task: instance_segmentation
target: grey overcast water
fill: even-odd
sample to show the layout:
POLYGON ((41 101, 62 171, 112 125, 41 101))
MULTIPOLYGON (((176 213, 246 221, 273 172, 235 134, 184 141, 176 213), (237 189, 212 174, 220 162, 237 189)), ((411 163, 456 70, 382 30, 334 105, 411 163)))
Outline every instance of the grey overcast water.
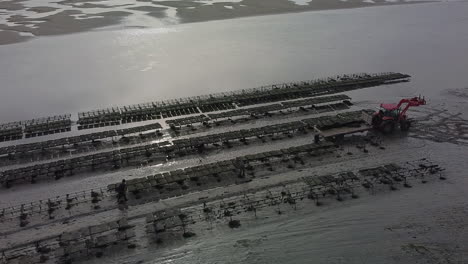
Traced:
POLYGON ((410 85, 415 91, 432 97, 437 96, 443 90, 464 88, 468 86, 468 2, 438 2, 431 3, 287 14, 177 25, 162 28, 124 29, 109 29, 70 35, 37 38, 23 43, 0 46, 0 77, 2 94, 0 98, 0 121, 4 122, 109 107, 247 88, 280 82, 305 80, 343 73, 397 71, 411 74, 413 78, 410 85))

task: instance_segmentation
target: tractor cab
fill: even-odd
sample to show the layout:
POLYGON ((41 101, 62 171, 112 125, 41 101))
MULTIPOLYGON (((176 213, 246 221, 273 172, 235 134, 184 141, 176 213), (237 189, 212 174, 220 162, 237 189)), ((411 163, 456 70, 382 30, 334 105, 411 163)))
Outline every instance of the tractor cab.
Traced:
POLYGON ((398 119, 400 112, 400 108, 395 104, 381 104, 381 109, 379 114, 381 115, 383 120, 398 120, 398 119))

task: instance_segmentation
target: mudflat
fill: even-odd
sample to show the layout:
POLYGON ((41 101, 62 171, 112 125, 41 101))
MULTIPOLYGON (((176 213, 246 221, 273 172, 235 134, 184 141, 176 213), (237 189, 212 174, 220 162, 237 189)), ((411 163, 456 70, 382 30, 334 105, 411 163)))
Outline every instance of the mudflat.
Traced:
POLYGON ((158 1, 144 0, 130 1, 126 0, 113 2, 94 0, 81 0, 75 1, 65 0, 57 2, 51 1, 37 5, 32 1, 5 1, 0 3, 0 45, 14 43, 30 39, 35 36, 40 36, 66 34, 86 31, 103 27, 122 24, 125 28, 124 19, 134 16, 133 21, 139 21, 141 27, 152 27, 143 17, 150 17, 163 24, 189 23, 252 16, 319 10, 366 7, 381 5, 409 4, 409 2, 400 1, 370 0, 315 0, 311 1, 267 0, 234 0, 230 1, 212 0, 194 1, 190 0, 178 1, 158 1))

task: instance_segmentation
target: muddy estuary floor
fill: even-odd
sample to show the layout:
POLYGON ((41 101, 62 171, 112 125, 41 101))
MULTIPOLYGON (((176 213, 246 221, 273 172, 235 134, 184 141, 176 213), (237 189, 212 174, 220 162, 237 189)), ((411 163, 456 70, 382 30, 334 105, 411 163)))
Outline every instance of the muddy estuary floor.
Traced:
MULTIPOLYGON (((312 260, 323 263, 465 263, 467 222, 465 162, 468 121, 459 115, 425 105, 411 111, 415 120, 411 132, 386 135, 374 132, 364 132, 333 142, 323 139, 314 144, 314 129, 308 127, 259 136, 248 136, 244 139, 208 144, 203 148, 177 148, 166 155, 148 154, 122 162, 123 167, 101 170, 97 164, 95 172, 60 177, 55 180, 38 178, 36 183, 15 182, 1 193, 3 210, 0 242, 4 250, 6 263, 101 263, 106 260, 115 263, 246 263, 303 263, 312 260), (128 203, 119 205, 114 188, 123 179, 128 180, 128 203)), ((192 140, 255 128, 342 116, 364 108, 358 103, 345 107, 335 102, 317 106, 294 107, 256 116, 236 116, 239 111, 221 110, 233 116, 228 119, 209 120, 202 124, 198 115, 153 121, 163 124, 157 137, 149 142, 168 141, 180 146, 183 139, 192 140), (170 128, 167 124, 189 123, 193 124, 170 128)), ((145 145, 145 138, 136 134, 140 141, 131 141, 120 149, 145 145)), ((3 171, 27 166, 28 162, 3 166, 3 171)), ((35 163, 40 164, 58 160, 52 156, 35 163)), ((105 146, 110 139, 102 139, 104 151, 113 145, 105 146)), ((300 99, 294 105, 317 101, 300 99)), ((343 97, 324 96, 330 100, 343 97)), ((372 87, 349 93, 379 88, 372 87)), ((259 109, 250 106, 242 109, 259 109)), ((92 153, 100 150, 87 149, 92 153)), ((389 90, 394 85, 385 85, 389 90)))

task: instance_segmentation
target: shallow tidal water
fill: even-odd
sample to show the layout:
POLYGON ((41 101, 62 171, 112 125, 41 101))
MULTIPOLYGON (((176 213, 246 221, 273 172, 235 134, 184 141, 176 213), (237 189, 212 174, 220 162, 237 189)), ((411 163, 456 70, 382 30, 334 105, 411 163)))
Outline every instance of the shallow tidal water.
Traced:
MULTIPOLYGON (((0 76, 2 93, 0 97, 0 122, 14 121, 65 113, 75 114, 79 111, 198 95, 260 86, 268 84, 305 80, 345 73, 397 71, 413 75, 411 82, 378 94, 375 98, 402 96, 408 96, 420 93, 434 99, 439 97, 441 93, 468 87, 466 72, 468 65, 468 2, 442 2, 434 3, 342 10, 322 11, 257 17, 177 25, 169 27, 115 30, 111 28, 90 32, 52 37, 43 37, 22 43, 0 46, 0 76)), ((455 95, 454 102, 460 102, 455 95)))

